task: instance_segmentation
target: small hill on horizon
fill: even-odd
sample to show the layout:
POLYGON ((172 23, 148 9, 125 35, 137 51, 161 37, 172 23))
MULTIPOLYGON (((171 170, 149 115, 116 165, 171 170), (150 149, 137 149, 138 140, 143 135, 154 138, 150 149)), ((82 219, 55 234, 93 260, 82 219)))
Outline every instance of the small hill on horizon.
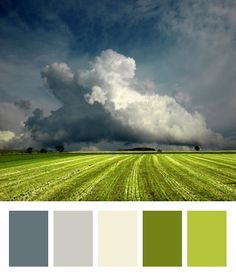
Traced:
POLYGON ((148 147, 136 147, 134 148, 122 149, 118 149, 118 151, 156 151, 156 149, 148 147))

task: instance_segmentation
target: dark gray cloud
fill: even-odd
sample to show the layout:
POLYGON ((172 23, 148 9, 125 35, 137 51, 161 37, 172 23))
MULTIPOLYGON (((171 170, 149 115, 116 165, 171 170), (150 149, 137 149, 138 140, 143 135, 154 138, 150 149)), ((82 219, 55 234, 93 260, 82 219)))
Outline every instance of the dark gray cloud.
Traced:
POLYGON ((14 102, 15 106, 16 106, 21 110, 25 112, 27 115, 31 110, 31 104, 29 100, 26 100, 22 99, 14 102))
POLYGON ((24 148, 28 145, 34 143, 31 138, 29 133, 26 131, 24 122, 25 122, 30 114, 29 109, 30 103, 27 101, 21 101, 13 102, 10 101, 6 102, 0 102, 0 149, 5 148, 10 149, 14 148, 15 149, 20 149, 24 148))
POLYGON ((18 108, 13 103, 5 102, 0 102, 0 130, 8 130, 12 131, 16 133, 20 133, 22 129, 23 125, 23 122, 25 118, 25 113, 18 108))
POLYGON ((41 110, 37 109, 33 112, 33 114, 26 122, 26 128, 30 131, 32 139, 45 146, 53 146, 61 143, 67 145, 76 144, 86 144, 97 143, 103 140, 109 142, 109 141, 120 140, 124 142, 132 142, 137 139, 131 131, 113 119, 98 106, 94 107, 77 101, 76 103, 72 103, 69 105, 65 105, 58 110, 54 111, 49 117, 43 117, 41 110))
POLYGON ((41 74, 45 84, 62 105, 58 110, 52 112, 48 117, 44 117, 42 110, 38 109, 34 110, 32 115, 25 123, 26 127, 30 132, 33 140, 46 146, 52 146, 61 143, 71 144, 72 143, 95 143, 104 140, 108 141, 119 140, 127 142, 135 141, 137 139, 130 129, 120 123, 116 120, 98 104, 92 106, 85 101, 84 95, 89 91, 87 88, 80 85, 77 80, 77 75, 74 75, 66 64, 55 63, 45 67, 41 74))

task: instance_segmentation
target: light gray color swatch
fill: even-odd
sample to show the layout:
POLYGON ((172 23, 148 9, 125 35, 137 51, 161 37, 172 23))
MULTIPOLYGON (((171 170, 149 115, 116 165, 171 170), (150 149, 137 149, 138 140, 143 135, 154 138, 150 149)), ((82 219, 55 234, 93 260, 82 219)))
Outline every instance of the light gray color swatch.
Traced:
POLYGON ((10 211, 9 214, 9 266, 48 266, 48 211, 10 211))
POLYGON ((55 211, 54 214, 54 266, 92 266, 93 260, 93 232, 92 211, 55 211))

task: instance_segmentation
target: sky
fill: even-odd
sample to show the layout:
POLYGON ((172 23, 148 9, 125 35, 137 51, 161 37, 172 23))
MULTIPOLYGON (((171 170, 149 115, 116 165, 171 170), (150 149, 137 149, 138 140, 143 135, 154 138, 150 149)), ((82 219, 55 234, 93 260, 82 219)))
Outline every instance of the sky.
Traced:
POLYGON ((199 145, 204 149, 236 149, 236 2, 232 0, 203 1, 199 0, 166 1, 156 0, 103 0, 97 1, 85 0, 44 0, 1 0, 0 5, 0 149, 23 149, 30 146, 37 149, 44 148, 52 148, 62 143, 67 150, 109 150, 142 146, 161 148, 191 148, 195 145, 199 145))

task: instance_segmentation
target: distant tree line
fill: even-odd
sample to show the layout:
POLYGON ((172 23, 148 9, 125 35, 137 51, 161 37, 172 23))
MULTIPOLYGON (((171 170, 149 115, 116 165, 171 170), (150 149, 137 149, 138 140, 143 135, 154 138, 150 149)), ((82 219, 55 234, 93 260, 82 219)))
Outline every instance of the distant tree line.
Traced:
MULTIPOLYGON (((158 153, 162 153, 162 149, 157 149, 146 147, 134 147, 136 148, 124 149, 120 149, 117 151, 157 151, 158 153)), ((64 152, 65 149, 63 144, 59 144, 54 147, 56 151, 60 153, 64 152)), ((27 153, 32 155, 33 149, 32 147, 28 147, 25 151, 27 153)), ((42 148, 37 152, 44 153, 48 153, 48 150, 46 148, 42 148)), ((194 145, 193 148, 196 151, 200 151, 201 149, 202 148, 198 145, 194 145)))
MULTIPOLYGON (((57 145, 54 147, 56 151, 62 153, 60 152, 64 152, 64 145, 60 144, 58 145, 57 145)), ((28 147, 25 151, 26 153, 31 154, 33 153, 33 149, 32 147, 28 147)), ((42 148, 38 151, 36 152, 44 153, 48 153, 48 150, 46 148, 42 148)))

